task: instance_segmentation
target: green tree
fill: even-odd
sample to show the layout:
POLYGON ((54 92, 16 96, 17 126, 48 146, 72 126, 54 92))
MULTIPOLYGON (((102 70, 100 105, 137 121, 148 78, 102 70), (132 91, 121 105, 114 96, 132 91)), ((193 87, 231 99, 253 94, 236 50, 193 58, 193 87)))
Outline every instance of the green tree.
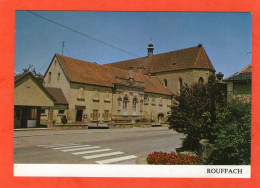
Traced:
POLYGON ((217 107, 216 114, 216 123, 214 123, 214 132, 215 138, 213 142, 212 141, 213 146, 213 150, 211 155, 209 159, 209 164, 222 165, 246 165, 250 164, 251 142, 251 103, 243 103, 239 101, 234 101, 226 106, 228 107, 217 107))
POLYGON ((223 95, 222 88, 218 88, 217 85, 216 77, 213 75, 209 77, 207 84, 201 84, 195 83, 190 86, 186 84, 182 87, 179 94, 175 94, 174 97, 175 104, 171 107, 171 114, 168 119, 170 125, 169 128, 177 132, 187 134, 187 136, 183 143, 183 149, 190 150, 198 150, 199 140, 206 138, 212 141, 212 132, 214 131, 212 125, 213 121, 212 121, 215 111, 214 107, 216 102, 218 106, 219 105, 224 105, 224 100, 225 96, 223 95))

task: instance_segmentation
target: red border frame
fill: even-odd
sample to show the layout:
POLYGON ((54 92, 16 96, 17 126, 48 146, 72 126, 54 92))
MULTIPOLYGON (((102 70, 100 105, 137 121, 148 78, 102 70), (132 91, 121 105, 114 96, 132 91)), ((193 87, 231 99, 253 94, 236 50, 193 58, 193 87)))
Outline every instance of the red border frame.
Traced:
POLYGON ((0 10, 1 14, 0 21, 0 63, 1 61, 0 80, 1 89, 0 96, 0 123, 0 185, 3 187, 52 187, 102 187, 152 187, 223 187, 259 187, 259 169, 260 155, 259 138, 258 134, 260 129, 258 112, 260 112, 259 100, 257 94, 260 90, 260 86, 257 86, 256 80, 260 80, 258 72, 260 65, 260 53, 256 53, 259 49, 260 15, 259 0, 170 0, 53 0, 0 0, 0 10), (13 118, 14 62, 14 41, 15 19, 15 10, 80 10, 133 11, 176 11, 209 12, 253 12, 253 79, 252 114, 252 161, 251 170, 252 174, 250 179, 198 179, 192 178, 188 179, 182 178, 78 178, 24 177, 13 177, 13 118))

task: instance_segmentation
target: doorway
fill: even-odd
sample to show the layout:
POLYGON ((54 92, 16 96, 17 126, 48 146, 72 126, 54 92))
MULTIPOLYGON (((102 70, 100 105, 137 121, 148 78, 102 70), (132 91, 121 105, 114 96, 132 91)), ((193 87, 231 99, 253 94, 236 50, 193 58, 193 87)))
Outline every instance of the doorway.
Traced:
POLYGON ((76 115, 76 121, 80 121, 81 122, 82 121, 83 111, 84 110, 77 110, 76 115))
POLYGON ((165 115, 161 113, 159 114, 158 115, 158 122, 161 123, 165 123, 163 122, 164 116, 165 115))

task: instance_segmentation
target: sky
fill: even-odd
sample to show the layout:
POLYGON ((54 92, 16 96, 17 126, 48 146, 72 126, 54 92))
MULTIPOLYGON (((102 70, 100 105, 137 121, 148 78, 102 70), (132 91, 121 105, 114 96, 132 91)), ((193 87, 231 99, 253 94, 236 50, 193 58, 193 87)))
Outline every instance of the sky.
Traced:
POLYGON ((252 13, 220 13, 178 12, 129 12, 63 11, 16 11, 15 16, 15 72, 20 73, 31 64, 41 74, 45 73, 55 53, 62 54, 62 42, 64 41, 63 55, 82 60, 104 64, 147 56, 147 47, 150 41, 154 46, 154 54, 162 53, 192 47, 202 43, 217 73, 222 72, 225 78, 240 70, 251 62, 252 56, 252 13))

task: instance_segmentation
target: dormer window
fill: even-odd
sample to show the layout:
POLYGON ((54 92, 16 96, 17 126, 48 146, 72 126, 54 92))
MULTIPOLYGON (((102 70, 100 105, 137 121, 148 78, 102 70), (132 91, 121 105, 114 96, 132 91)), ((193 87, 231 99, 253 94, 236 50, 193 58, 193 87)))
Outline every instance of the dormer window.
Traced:
POLYGON ((163 84, 166 89, 167 87, 167 81, 168 80, 164 79, 163 84))

